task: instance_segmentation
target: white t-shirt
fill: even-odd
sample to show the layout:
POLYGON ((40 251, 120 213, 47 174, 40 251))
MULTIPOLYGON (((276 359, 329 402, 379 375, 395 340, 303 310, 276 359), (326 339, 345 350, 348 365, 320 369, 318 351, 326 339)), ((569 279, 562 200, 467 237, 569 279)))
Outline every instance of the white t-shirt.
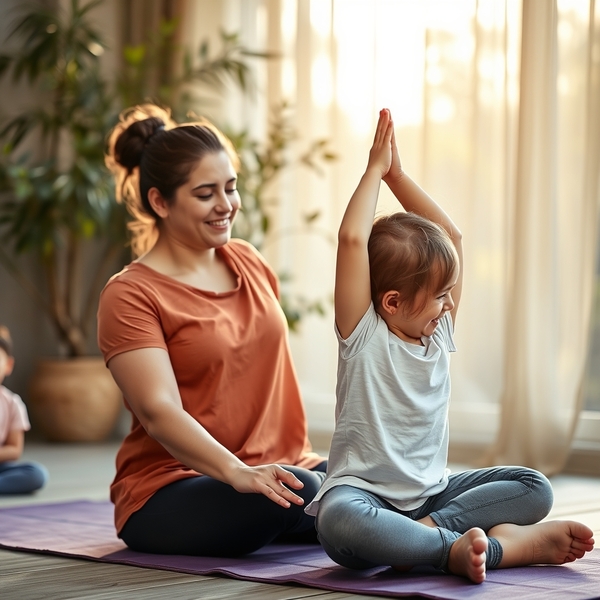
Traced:
POLYGON ((444 314, 432 336, 422 338, 424 346, 407 343, 392 333, 372 304, 350 336, 344 341, 336 329, 339 345, 336 416, 336 426, 332 441, 326 479, 315 498, 305 509, 308 514, 316 516, 320 499, 327 490, 339 485, 350 485, 373 493, 401 510, 412 510, 423 504, 428 497, 444 490, 447 484, 448 420, 448 407, 450 396, 450 353, 456 350, 453 339, 453 324, 449 313, 444 314))
POLYGON ((5 387, 0 384, 0 445, 4 444, 9 433, 14 430, 27 431, 30 429, 30 424, 25 404, 24 404, 19 395, 15 394, 5 387))

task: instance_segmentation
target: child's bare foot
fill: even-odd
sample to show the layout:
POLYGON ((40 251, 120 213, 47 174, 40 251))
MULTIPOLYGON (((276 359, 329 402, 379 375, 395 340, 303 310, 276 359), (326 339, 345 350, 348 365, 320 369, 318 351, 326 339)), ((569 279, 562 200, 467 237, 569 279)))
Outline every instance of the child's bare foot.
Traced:
POLYGON ((448 570, 454 574, 466 577, 475 583, 481 583, 485 580, 486 574, 486 553, 488 545, 488 541, 485 532, 479 528, 472 528, 466 532, 454 542, 450 550, 448 565, 448 570))
POLYGON ((502 568, 538 564, 564 564, 583 557, 585 553, 591 551, 594 545, 593 531, 583 524, 573 521, 548 521, 531 525, 521 526, 510 524, 500 524, 488 530, 488 536, 496 538, 503 548, 503 557, 498 567, 502 568))

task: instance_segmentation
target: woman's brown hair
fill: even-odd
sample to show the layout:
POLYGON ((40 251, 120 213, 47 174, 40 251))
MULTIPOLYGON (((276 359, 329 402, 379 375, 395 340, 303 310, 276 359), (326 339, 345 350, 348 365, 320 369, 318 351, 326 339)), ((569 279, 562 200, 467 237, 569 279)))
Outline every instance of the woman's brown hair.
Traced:
POLYGON ((368 244, 372 300, 375 307, 379 308, 383 295, 388 291, 393 290, 398 292, 405 307, 410 307, 409 314, 418 314, 425 306, 415 306, 416 297, 421 290, 434 293, 448 285, 459 267, 456 250, 446 230, 434 223, 411 212, 398 212, 390 215, 379 217, 374 223, 368 244))
POLYGON ((140 255, 152 247, 157 237, 157 224, 160 220, 148 201, 148 191, 154 186, 166 201, 174 201, 176 190, 186 183, 194 166, 207 154, 225 151, 231 160, 235 170, 239 170, 239 160, 231 143, 219 130, 206 120, 202 119, 198 121, 179 125, 172 119, 169 111, 155 105, 145 104, 127 109, 121 113, 119 122, 109 134, 107 155, 105 161, 115 178, 117 200, 125 203, 134 220, 130 225, 133 234, 132 247, 135 255, 140 255))

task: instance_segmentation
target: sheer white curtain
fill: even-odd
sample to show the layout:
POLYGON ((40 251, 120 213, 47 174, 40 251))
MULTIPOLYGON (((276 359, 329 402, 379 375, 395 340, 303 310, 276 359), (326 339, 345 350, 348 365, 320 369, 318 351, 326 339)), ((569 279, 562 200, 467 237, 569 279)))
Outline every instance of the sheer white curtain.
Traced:
POLYGON ((512 228, 514 235, 510 250, 512 254, 506 344, 506 369, 500 433, 491 455, 492 461, 530 464, 548 473, 559 472, 566 460, 581 407, 581 389, 585 365, 591 306, 594 262, 597 240, 600 109, 599 83, 600 69, 598 16, 594 2, 547 2, 524 2, 522 36, 520 94, 521 101, 517 149, 517 171, 512 228))
MULTIPOLYGON (((456 335, 459 351, 453 358, 452 438, 489 447, 497 439, 485 460, 525 463, 553 473, 564 464, 579 409, 579 391, 585 360, 598 206, 599 83, 598 16, 594 0, 543 0, 523 3, 519 0, 216 0, 188 1, 188 36, 217 32, 218 23, 227 30, 240 30, 247 45, 281 51, 282 59, 257 68, 258 93, 251 104, 235 98, 221 108, 228 119, 247 124, 258 136, 265 131, 270 106, 285 98, 294 105, 299 150, 317 138, 328 137, 339 158, 322 177, 301 167, 288 169, 279 183, 274 218, 281 229, 295 228, 303 215, 320 209, 319 226, 335 234, 347 202, 364 169, 379 107, 391 108, 405 170, 448 210, 463 231, 465 244, 465 287, 456 335)), ((336 360, 331 311, 325 318, 310 316, 304 320, 301 334, 291 337, 312 431, 332 429, 336 360)), ((313 299, 332 295, 335 247, 321 235, 297 234, 277 238, 264 252, 277 269, 293 271, 292 291, 313 299)), ((379 210, 395 209, 395 200, 384 190, 379 210)))

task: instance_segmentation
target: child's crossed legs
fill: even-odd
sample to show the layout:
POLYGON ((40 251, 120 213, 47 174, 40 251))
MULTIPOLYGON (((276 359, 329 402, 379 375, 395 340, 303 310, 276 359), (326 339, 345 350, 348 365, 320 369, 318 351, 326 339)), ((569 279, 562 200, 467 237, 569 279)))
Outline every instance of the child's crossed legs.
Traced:
POLYGON ((320 503, 317 525, 320 541, 331 558, 346 567, 359 569, 380 565, 403 567, 427 564, 465 576, 477 582, 484 581, 486 568, 497 568, 545 562, 558 564, 579 558, 593 547, 592 532, 586 526, 572 522, 550 522, 533 525, 545 517, 551 508, 553 496, 550 484, 542 474, 523 467, 504 467, 468 471, 450 476, 447 488, 413 511, 400 511, 374 494, 349 486, 339 486, 327 492, 320 503))

